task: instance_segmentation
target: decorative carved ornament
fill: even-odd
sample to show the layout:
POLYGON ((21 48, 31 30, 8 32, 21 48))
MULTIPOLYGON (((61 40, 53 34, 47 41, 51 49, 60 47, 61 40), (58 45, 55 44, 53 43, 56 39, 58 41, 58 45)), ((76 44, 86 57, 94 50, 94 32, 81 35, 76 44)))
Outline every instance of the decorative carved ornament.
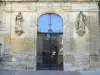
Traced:
POLYGON ((19 36, 21 36, 24 31, 22 29, 23 17, 20 11, 17 16, 16 14, 16 18, 15 22, 16 24, 15 29, 15 33, 19 36))
POLYGON ((77 25, 76 29, 77 27, 77 32, 79 36, 83 36, 86 32, 86 14, 85 16, 81 10, 77 18, 77 25))

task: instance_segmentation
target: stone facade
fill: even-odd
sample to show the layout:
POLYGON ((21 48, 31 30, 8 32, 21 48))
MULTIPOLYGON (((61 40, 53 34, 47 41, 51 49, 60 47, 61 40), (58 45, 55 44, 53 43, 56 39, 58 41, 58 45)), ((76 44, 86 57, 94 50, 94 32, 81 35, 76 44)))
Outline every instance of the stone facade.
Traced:
POLYGON ((2 26, 4 27, 0 27, 0 43, 4 44, 3 45, 1 49, 2 52, 1 53, 2 61, 0 67, 1 68, 8 69, 27 70, 36 70, 36 66, 37 48, 37 21, 39 17, 40 16, 47 13, 53 13, 59 15, 63 20, 63 63, 64 69, 65 71, 72 70, 81 70, 96 69, 100 69, 100 66, 98 66, 100 61, 99 59, 100 47, 99 48, 100 42, 99 23, 98 10, 99 12, 98 6, 98 2, 94 1, 95 2, 90 2, 86 1, 82 2, 75 1, 77 2, 50 2, 52 3, 44 2, 28 2, 30 1, 17 2, 18 0, 11 2, 10 1, 12 0, 8 0, 6 3, 5 1, 0 3, 0 18, 1 26, 4 25, 2 26), (77 18, 80 12, 81 10, 86 17, 86 24, 85 29, 86 33, 82 36, 79 36, 77 32, 77 18), (20 11, 23 17, 23 22, 21 22, 19 23, 23 30, 23 33, 20 35, 19 36, 20 32, 17 34, 15 32, 15 28, 16 24, 15 19, 16 21, 16 16, 20 11))

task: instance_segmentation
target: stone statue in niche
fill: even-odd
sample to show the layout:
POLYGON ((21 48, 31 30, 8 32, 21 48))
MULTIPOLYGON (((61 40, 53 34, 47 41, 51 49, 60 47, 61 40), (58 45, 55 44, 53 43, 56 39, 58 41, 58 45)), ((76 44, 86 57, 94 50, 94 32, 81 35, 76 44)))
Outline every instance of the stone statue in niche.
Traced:
POLYGON ((85 25, 86 27, 86 14, 85 16, 81 10, 77 18, 77 32, 79 36, 83 36, 86 32, 85 27, 86 29, 85 25))
POLYGON ((15 33, 19 36, 21 36, 24 31, 22 29, 23 17, 20 11, 17 16, 16 14, 15 24, 16 23, 15 29, 15 33))

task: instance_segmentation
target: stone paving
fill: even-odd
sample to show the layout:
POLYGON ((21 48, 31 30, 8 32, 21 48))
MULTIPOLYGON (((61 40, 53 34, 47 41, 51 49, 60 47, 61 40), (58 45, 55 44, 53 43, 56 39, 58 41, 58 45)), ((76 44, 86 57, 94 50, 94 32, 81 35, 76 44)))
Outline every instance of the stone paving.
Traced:
POLYGON ((83 75, 81 73, 77 72, 72 72, 58 71, 50 70, 36 71, 19 71, 5 70, 0 70, 0 75, 83 75))
POLYGON ((100 75, 100 71, 61 71, 49 70, 45 70, 31 71, 22 71, 8 70, 2 70, 1 68, 0 73, 0 75, 100 75))

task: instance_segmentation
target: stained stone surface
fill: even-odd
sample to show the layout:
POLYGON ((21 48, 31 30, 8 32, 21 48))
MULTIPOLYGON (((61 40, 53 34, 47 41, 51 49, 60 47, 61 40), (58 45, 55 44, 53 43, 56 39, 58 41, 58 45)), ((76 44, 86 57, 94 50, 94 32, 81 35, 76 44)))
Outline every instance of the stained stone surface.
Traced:
MULTIPOLYGON (((4 39, 3 41, 0 41, 1 42, 4 44, 4 49, 2 46, 2 55, 3 53, 2 62, 0 68, 7 69, 29 70, 36 70, 36 66, 37 48, 37 21, 40 15, 41 16, 43 14, 50 13, 54 13, 60 15, 63 20, 63 62, 64 69, 65 71, 76 70, 87 70, 96 68, 97 65, 94 64, 96 64, 100 65, 99 53, 100 47, 100 39, 99 26, 98 7, 98 3, 96 2, 75 2, 69 3, 71 2, 60 3, 52 2, 54 3, 38 2, 39 3, 31 2, 6 2, 6 5, 4 1, 3 4, 0 4, 0 20, 4 26, 2 31, 0 31, 0 40, 4 39), (76 32, 77 17, 80 11, 83 11, 83 14, 86 15, 87 19, 86 26, 86 32, 83 36, 79 36, 76 32), (15 18, 19 11, 20 12, 21 12, 23 16, 24 22, 23 20, 22 26, 24 33, 20 36, 19 36, 14 32, 15 30, 15 18), (97 61, 94 60, 98 59, 97 60, 97 61)), ((100 68, 99 65, 97 69, 99 69, 100 68)))

